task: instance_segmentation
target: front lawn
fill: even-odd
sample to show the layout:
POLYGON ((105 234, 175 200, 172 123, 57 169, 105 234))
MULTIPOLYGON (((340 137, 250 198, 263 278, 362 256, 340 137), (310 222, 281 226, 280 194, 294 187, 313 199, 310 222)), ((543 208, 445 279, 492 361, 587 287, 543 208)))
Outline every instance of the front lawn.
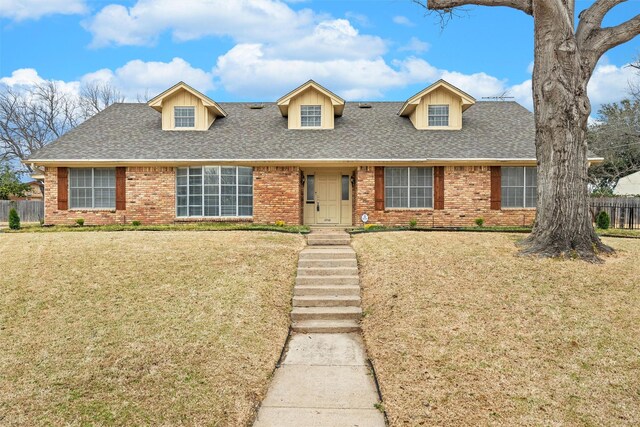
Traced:
POLYGON ((290 303, 298 253, 304 241, 300 235, 263 232, 169 232, 145 233, 26 233, 0 234, 0 425, 244 425, 250 421, 268 386, 269 378, 288 332, 290 303))
POLYGON ((400 233, 370 233, 354 236, 353 245, 357 251, 363 288, 364 334, 368 352, 375 366, 391 425, 584 425, 637 426, 640 422, 640 240, 604 238, 618 253, 599 265, 582 262, 517 257, 514 242, 524 236, 515 234, 475 233, 404 232, 400 233))

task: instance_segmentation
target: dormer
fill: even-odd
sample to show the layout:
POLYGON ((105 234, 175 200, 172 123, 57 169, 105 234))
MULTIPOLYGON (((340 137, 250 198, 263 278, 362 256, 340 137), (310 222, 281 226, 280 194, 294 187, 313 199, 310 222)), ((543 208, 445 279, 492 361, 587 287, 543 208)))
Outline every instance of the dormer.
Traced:
POLYGON ((309 81, 300 86, 278 100, 277 104, 283 117, 288 117, 288 129, 334 129, 334 117, 342 115, 346 101, 312 80, 309 81))
POLYGON ((183 82, 180 82, 158 95, 149 101, 147 105, 162 113, 162 129, 179 131, 190 130, 203 131, 209 129, 217 117, 226 117, 226 112, 214 101, 205 95, 183 82))
POLYGON ((458 130, 462 129, 462 113, 468 108, 475 103, 475 99, 471 96, 447 82, 441 79, 418 93, 405 102, 398 114, 409 118, 416 129, 423 130, 458 130))

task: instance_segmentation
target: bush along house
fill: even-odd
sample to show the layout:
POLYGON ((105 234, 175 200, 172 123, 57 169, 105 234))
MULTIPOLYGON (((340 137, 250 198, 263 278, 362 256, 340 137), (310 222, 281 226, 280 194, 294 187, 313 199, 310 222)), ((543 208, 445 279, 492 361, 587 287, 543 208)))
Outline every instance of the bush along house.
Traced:
POLYGON ((165 224, 199 221, 274 223, 339 226, 360 226, 365 213, 370 224, 407 225, 414 219, 419 226, 436 227, 471 226, 480 216, 488 226, 530 226, 535 216, 537 188, 533 114, 515 102, 477 102, 473 97, 441 79, 404 102, 346 103, 342 98, 311 80, 272 103, 218 103, 182 82, 145 103, 118 103, 109 107, 34 154, 26 161, 44 169, 45 193, 45 224, 72 224, 82 216, 88 224, 123 224, 139 221, 144 224, 165 224))

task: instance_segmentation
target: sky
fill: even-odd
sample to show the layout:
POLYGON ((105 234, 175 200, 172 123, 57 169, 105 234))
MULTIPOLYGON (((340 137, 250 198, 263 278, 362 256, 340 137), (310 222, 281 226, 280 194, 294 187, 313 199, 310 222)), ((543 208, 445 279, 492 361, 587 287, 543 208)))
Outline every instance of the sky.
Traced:
MULTIPOLYGON (((273 101, 312 78, 348 101, 403 101, 441 77, 479 99, 507 94, 531 110, 531 73, 533 65, 533 19, 522 12, 505 8, 470 7, 442 28, 438 19, 410 0, 42 0, 0 0, 0 83, 12 86, 28 86, 46 79, 56 81, 65 90, 77 93, 81 84, 91 82, 107 82, 116 87, 130 100, 152 97, 182 80, 219 102, 236 101, 273 101)), ((600 104, 619 101, 626 96, 630 79, 637 78, 633 70, 625 66, 640 54, 640 36, 610 51, 600 60, 588 88, 594 117, 600 104)), ((640 13, 640 0, 631 0, 611 10, 603 25, 616 25, 640 13)), ((588 7, 593 0, 576 0, 578 12, 588 7)))

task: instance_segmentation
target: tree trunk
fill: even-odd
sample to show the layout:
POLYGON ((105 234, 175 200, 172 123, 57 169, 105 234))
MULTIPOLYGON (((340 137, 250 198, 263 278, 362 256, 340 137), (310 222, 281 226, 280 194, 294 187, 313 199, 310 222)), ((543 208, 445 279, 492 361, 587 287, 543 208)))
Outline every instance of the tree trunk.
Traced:
POLYGON ((586 60, 582 60, 575 38, 573 26, 573 15, 562 6, 562 2, 534 2, 535 30, 535 60, 533 78, 533 94, 536 129, 536 150, 538 163, 537 206, 536 218, 531 235, 523 241, 521 253, 549 257, 577 257, 594 262, 600 261, 598 254, 614 252, 601 242, 593 227, 589 208, 587 147, 586 130, 591 107, 586 90, 589 79, 593 70, 586 60))

